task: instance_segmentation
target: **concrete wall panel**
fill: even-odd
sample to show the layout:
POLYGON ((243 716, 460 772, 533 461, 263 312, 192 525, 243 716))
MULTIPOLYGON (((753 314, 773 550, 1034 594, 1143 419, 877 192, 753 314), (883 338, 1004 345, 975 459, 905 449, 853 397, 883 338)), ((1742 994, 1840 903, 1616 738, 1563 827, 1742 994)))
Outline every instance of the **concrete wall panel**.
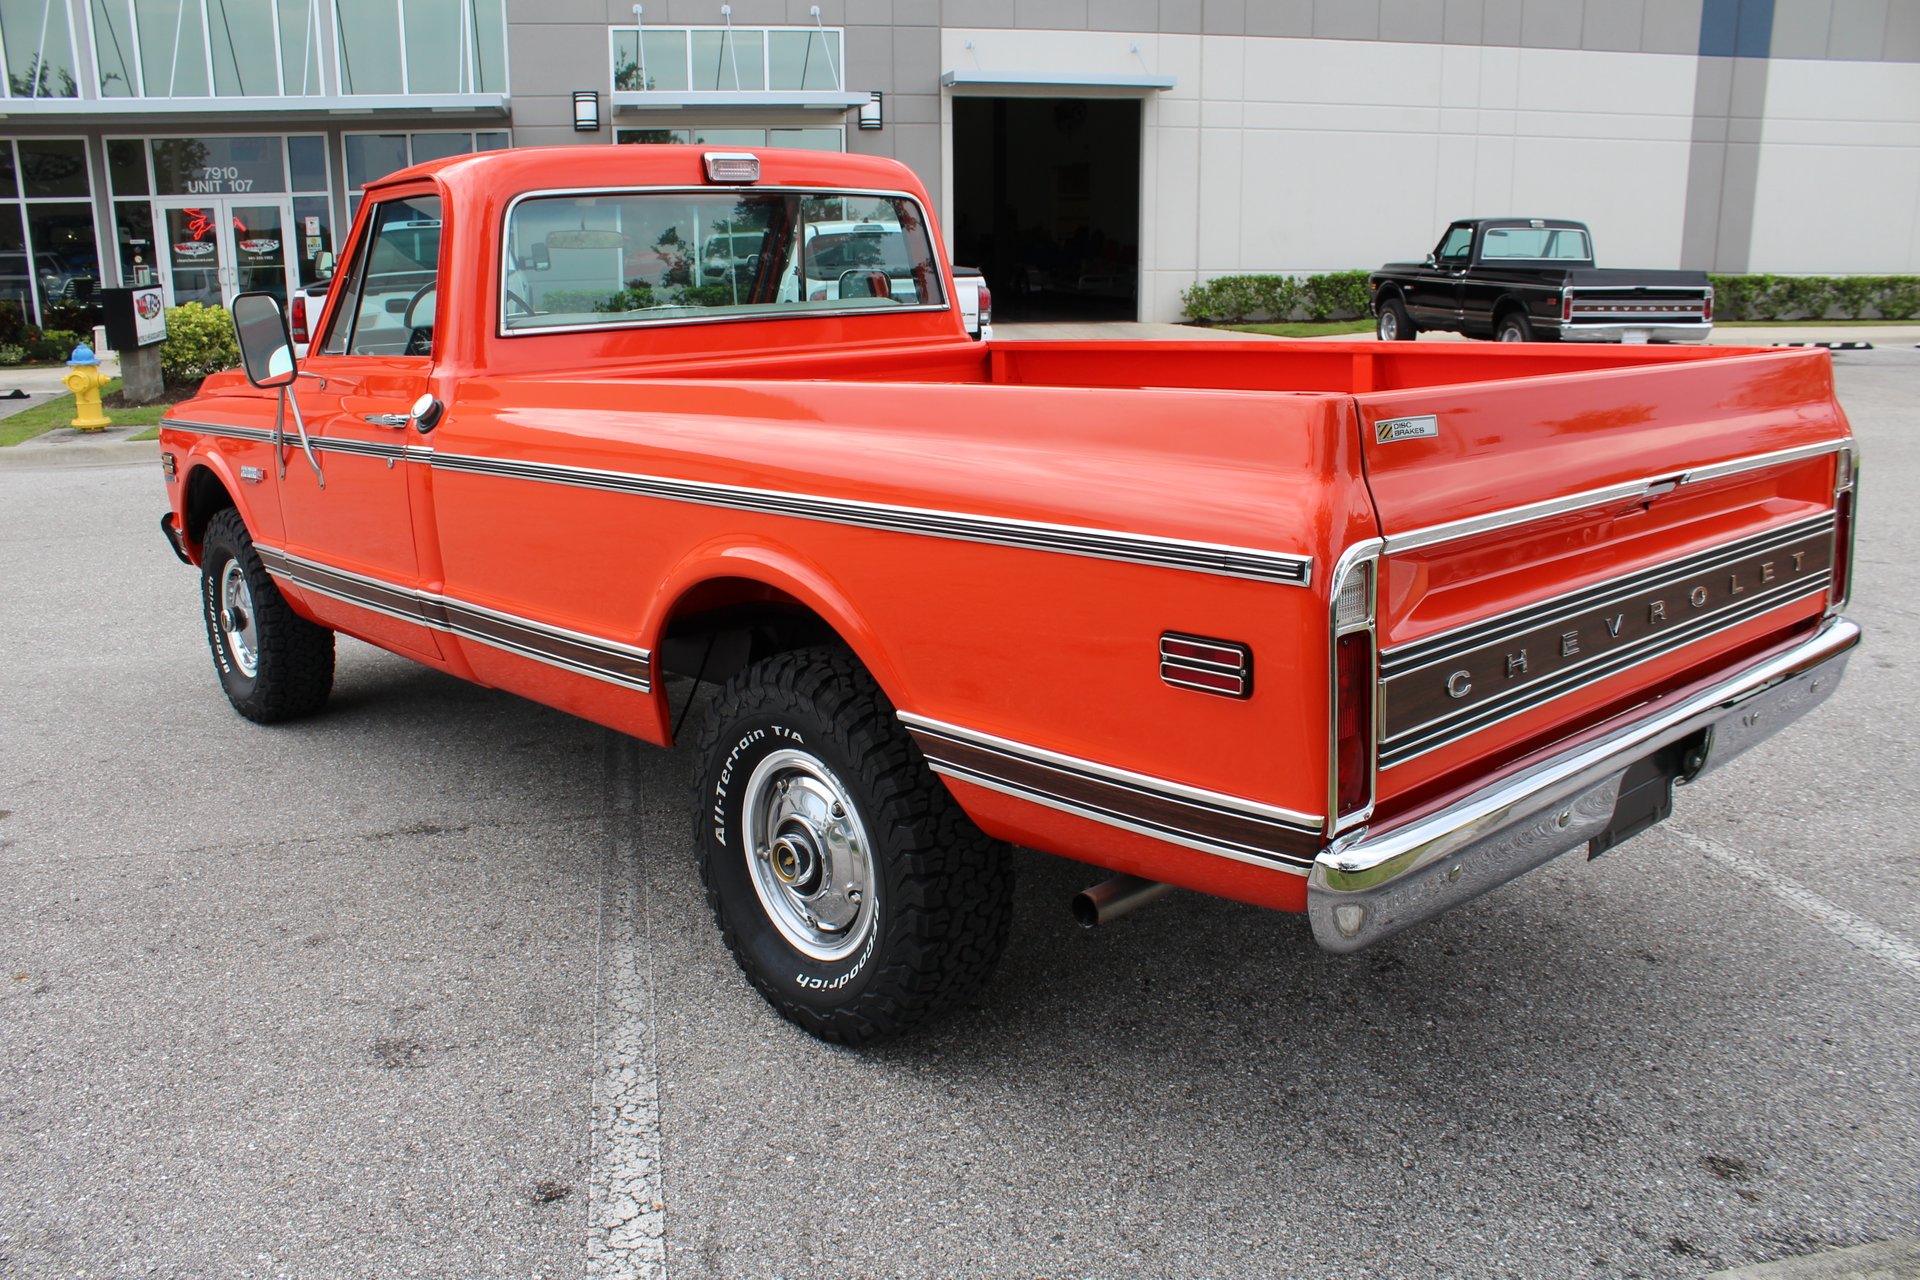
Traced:
MULTIPOLYGON (((1889 18, 1890 0, 1833 0, 1833 13, 1826 56, 1833 59, 1872 60, 1881 58, 1889 18)), ((1911 4, 1911 0, 1901 0, 1905 4, 1911 4)))

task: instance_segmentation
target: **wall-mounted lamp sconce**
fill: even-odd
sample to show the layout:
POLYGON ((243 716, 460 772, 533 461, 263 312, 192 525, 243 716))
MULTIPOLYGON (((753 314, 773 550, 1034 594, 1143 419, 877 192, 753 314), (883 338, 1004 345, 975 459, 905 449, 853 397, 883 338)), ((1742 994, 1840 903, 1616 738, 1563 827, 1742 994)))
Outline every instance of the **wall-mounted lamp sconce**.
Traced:
POLYGON ((573 93, 574 115, 574 130, 581 132, 596 132, 601 128, 598 90, 580 90, 573 93))
POLYGON ((859 106, 858 119, 858 127, 862 130, 879 130, 883 128, 883 91, 871 91, 869 101, 859 106))

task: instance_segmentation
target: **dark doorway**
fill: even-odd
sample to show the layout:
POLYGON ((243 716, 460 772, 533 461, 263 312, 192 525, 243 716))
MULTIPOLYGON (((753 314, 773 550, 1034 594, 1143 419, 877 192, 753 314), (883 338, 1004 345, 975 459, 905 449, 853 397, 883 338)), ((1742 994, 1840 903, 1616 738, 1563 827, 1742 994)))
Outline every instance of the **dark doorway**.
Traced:
POLYGON ((1141 105, 1133 99, 963 98, 954 101, 954 254, 956 263, 982 269, 993 292, 995 320, 1133 320, 1138 296, 1141 105))

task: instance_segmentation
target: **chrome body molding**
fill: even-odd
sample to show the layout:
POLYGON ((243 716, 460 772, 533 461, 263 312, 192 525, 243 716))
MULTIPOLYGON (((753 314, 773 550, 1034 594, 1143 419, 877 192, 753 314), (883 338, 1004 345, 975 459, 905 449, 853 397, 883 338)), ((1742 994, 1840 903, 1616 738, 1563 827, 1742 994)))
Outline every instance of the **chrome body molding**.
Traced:
MULTIPOLYGON (((405 444, 397 440, 383 441, 348 439, 309 435, 310 446, 315 452, 354 455, 393 461, 429 461, 435 452, 431 447, 405 444)), ((245 440, 271 444, 276 443, 276 433, 267 429, 175 419, 164 420, 161 426, 218 438, 245 440)), ((279 442, 291 448, 299 442, 289 434, 279 438, 279 442)))
POLYGON ((1694 467, 1681 472, 1641 479, 1444 523, 1387 535, 1385 542, 1388 555, 1487 533, 1593 507, 1657 496, 1681 485, 1694 484, 1828 454, 1852 451, 1855 447, 1851 437, 1694 467))
POLYGON ((1700 734, 1705 738, 1705 760, 1694 776, 1722 765, 1822 703, 1836 688, 1861 631, 1852 621, 1835 616, 1809 638, 1710 687, 1597 739, 1503 779, 1407 825, 1337 843, 1318 856, 1308 878, 1308 911, 1315 938, 1327 951, 1354 952, 1458 905, 1586 842, 1608 829, 1622 780, 1630 767, 1666 746, 1700 734))
MULTIPOLYGON (((843 499, 614 470, 459 454, 393 441, 340 440, 315 435, 311 445, 317 451, 423 463, 440 470, 581 487, 666 500, 931 537, 1013 547, 1303 587, 1311 584, 1313 560, 1309 555, 1095 528, 843 499)), ((272 443, 276 436, 269 430, 170 419, 166 425, 207 435, 272 443)))
POLYGON ((1107 825, 1233 860, 1304 874, 1321 846, 1321 817, 1186 785, 1047 750, 902 711, 897 714, 936 773, 1107 825))
POLYGON ((651 692, 651 656, 646 649, 540 622, 435 593, 418 590, 327 565, 265 544, 254 544, 269 574, 294 586, 400 620, 475 641, 578 674, 644 692, 651 692))
POLYGON ((666 500, 925 536, 1068 554, 1296 586, 1310 585, 1311 556, 1094 528, 902 506, 621 471, 438 452, 430 459, 434 469, 589 488, 666 500))

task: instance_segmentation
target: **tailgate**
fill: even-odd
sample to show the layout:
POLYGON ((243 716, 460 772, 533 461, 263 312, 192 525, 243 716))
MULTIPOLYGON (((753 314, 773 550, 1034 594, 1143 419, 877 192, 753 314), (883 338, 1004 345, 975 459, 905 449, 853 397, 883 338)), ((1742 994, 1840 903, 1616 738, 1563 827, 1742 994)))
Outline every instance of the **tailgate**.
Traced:
POLYGON ((1356 396, 1368 482, 1385 539, 1378 580, 1378 805, 1385 811, 1413 805, 1588 731, 1653 697, 1739 665, 1815 625, 1828 607, 1836 564, 1836 490, 1853 475, 1847 424, 1834 398, 1825 351, 1732 352, 1675 363, 1356 396))

